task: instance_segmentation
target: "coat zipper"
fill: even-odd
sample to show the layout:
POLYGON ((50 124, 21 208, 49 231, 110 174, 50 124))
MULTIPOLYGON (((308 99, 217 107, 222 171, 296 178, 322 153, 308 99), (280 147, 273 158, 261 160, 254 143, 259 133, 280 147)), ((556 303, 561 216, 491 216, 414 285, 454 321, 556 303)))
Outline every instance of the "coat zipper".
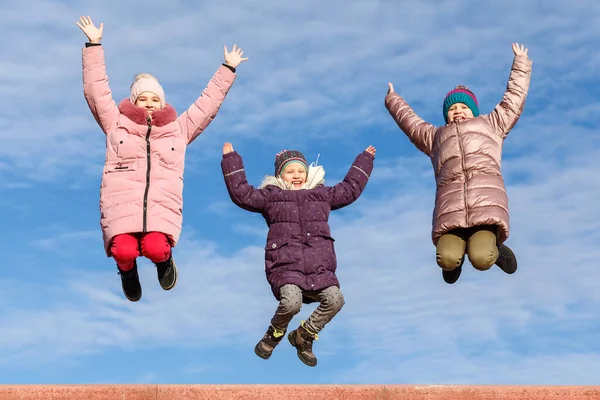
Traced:
MULTIPOLYGON (((302 259, 304 264, 302 269, 306 272, 307 265, 306 260, 306 253, 304 244, 308 245, 306 246, 313 247, 308 244, 308 239, 305 238, 306 242, 302 241, 301 243, 302 259)), ((310 286, 309 291, 314 288, 314 280, 309 285, 308 279, 308 275, 305 274, 305 279, 307 287, 310 286)), ((304 225, 302 218, 300 218, 300 229, 302 233, 304 225)), ((297 204, 298 210, 298 214, 301 215, 300 211, 300 207, 299 203, 297 204)), ((310 233, 306 231, 306 237, 310 239, 310 233)), ((297 198, 302 195, 300 193, 296 193, 297 198)), ((305 205, 306 199, 305 197, 303 202, 301 203, 305 205)), ((314 252, 312 252, 313 256, 313 264, 314 262, 314 252)))
POLYGON ((150 182, 151 158, 151 153, 149 137, 151 132, 152 127, 151 123, 151 119, 149 116, 146 118, 148 127, 146 136, 147 156, 146 181, 143 202, 143 233, 147 232, 147 206, 148 194, 150 182))
POLYGON ((461 153, 461 163, 464 175, 464 188, 463 193, 465 209, 465 222, 467 227, 469 226, 468 215, 468 206, 467 199, 468 195, 467 190, 468 192, 467 185, 467 172, 465 166, 465 154, 458 124, 456 122, 456 127, 457 137, 461 153))

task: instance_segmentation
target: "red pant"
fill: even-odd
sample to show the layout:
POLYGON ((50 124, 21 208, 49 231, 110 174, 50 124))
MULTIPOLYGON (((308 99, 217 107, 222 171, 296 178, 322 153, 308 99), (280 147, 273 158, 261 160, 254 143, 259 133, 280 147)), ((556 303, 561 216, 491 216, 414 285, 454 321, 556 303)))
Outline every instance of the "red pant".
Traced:
POLYGON ((133 268, 135 259, 141 255, 145 256, 154 263, 158 263, 166 261, 171 257, 171 245, 166 235, 159 232, 150 232, 145 234, 121 234, 114 237, 111 244, 111 253, 119 268, 124 271, 129 270, 133 268))

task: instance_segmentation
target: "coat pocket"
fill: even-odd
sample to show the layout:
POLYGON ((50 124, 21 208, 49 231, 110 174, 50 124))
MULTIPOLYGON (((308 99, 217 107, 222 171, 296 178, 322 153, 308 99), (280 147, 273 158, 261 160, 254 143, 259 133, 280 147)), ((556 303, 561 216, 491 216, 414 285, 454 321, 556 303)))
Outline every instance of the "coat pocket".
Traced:
POLYGON ((319 274, 325 270, 335 272, 337 265, 337 260, 334 243, 336 241, 333 237, 325 235, 317 235, 318 240, 314 242, 311 246, 314 250, 316 257, 318 261, 318 265, 315 265, 315 269, 319 274))
POLYGON ((265 256, 266 266, 267 270, 280 265, 287 264, 291 262, 291 257, 290 252, 289 243, 288 239, 282 238, 274 238, 267 241, 265 248, 265 256))
POLYGON ((137 170, 137 160, 124 160, 122 161, 108 161, 105 163, 104 172, 105 174, 116 173, 131 172, 137 170))
POLYGON ((164 159, 167 164, 173 168, 179 168, 183 166, 185 158, 186 150, 186 144, 184 140, 180 138, 177 137, 170 139, 168 145, 165 149, 164 159))

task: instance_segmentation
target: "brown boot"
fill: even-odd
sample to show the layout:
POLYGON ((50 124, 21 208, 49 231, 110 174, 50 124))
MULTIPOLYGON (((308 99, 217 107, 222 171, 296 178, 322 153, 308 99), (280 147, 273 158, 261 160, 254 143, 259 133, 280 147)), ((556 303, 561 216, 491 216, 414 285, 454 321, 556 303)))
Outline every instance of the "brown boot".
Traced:
POLYGON ((317 359, 312 350, 313 341, 318 339, 318 334, 309 332, 304 326, 304 321, 302 321, 301 326, 288 334, 288 339, 292 346, 296 348, 299 359, 305 364, 312 367, 317 366, 317 359))
POLYGON ((275 329, 271 324, 267 331, 259 343, 254 347, 255 354, 264 359, 269 359, 274 349, 281 341, 284 336, 285 331, 279 331, 275 329))

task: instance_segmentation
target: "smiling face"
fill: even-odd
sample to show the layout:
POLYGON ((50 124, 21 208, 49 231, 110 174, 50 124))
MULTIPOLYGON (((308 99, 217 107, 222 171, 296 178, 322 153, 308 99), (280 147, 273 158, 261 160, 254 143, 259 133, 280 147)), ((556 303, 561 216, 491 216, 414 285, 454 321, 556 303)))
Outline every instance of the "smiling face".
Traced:
POLYGON ((142 108, 146 109, 146 110, 151 117, 152 112, 162 108, 160 98, 155 94, 151 92, 142 92, 136 100, 135 105, 142 108))
POLYGON ((290 162, 284 169, 280 175, 283 181, 289 185, 294 190, 300 189, 306 181, 307 176, 307 172, 305 166, 300 162, 290 162))
POLYGON ((474 115, 472 111, 466 104, 462 103, 455 103, 448 109, 447 116, 447 120, 450 122, 460 122, 469 119, 474 118, 474 115))

